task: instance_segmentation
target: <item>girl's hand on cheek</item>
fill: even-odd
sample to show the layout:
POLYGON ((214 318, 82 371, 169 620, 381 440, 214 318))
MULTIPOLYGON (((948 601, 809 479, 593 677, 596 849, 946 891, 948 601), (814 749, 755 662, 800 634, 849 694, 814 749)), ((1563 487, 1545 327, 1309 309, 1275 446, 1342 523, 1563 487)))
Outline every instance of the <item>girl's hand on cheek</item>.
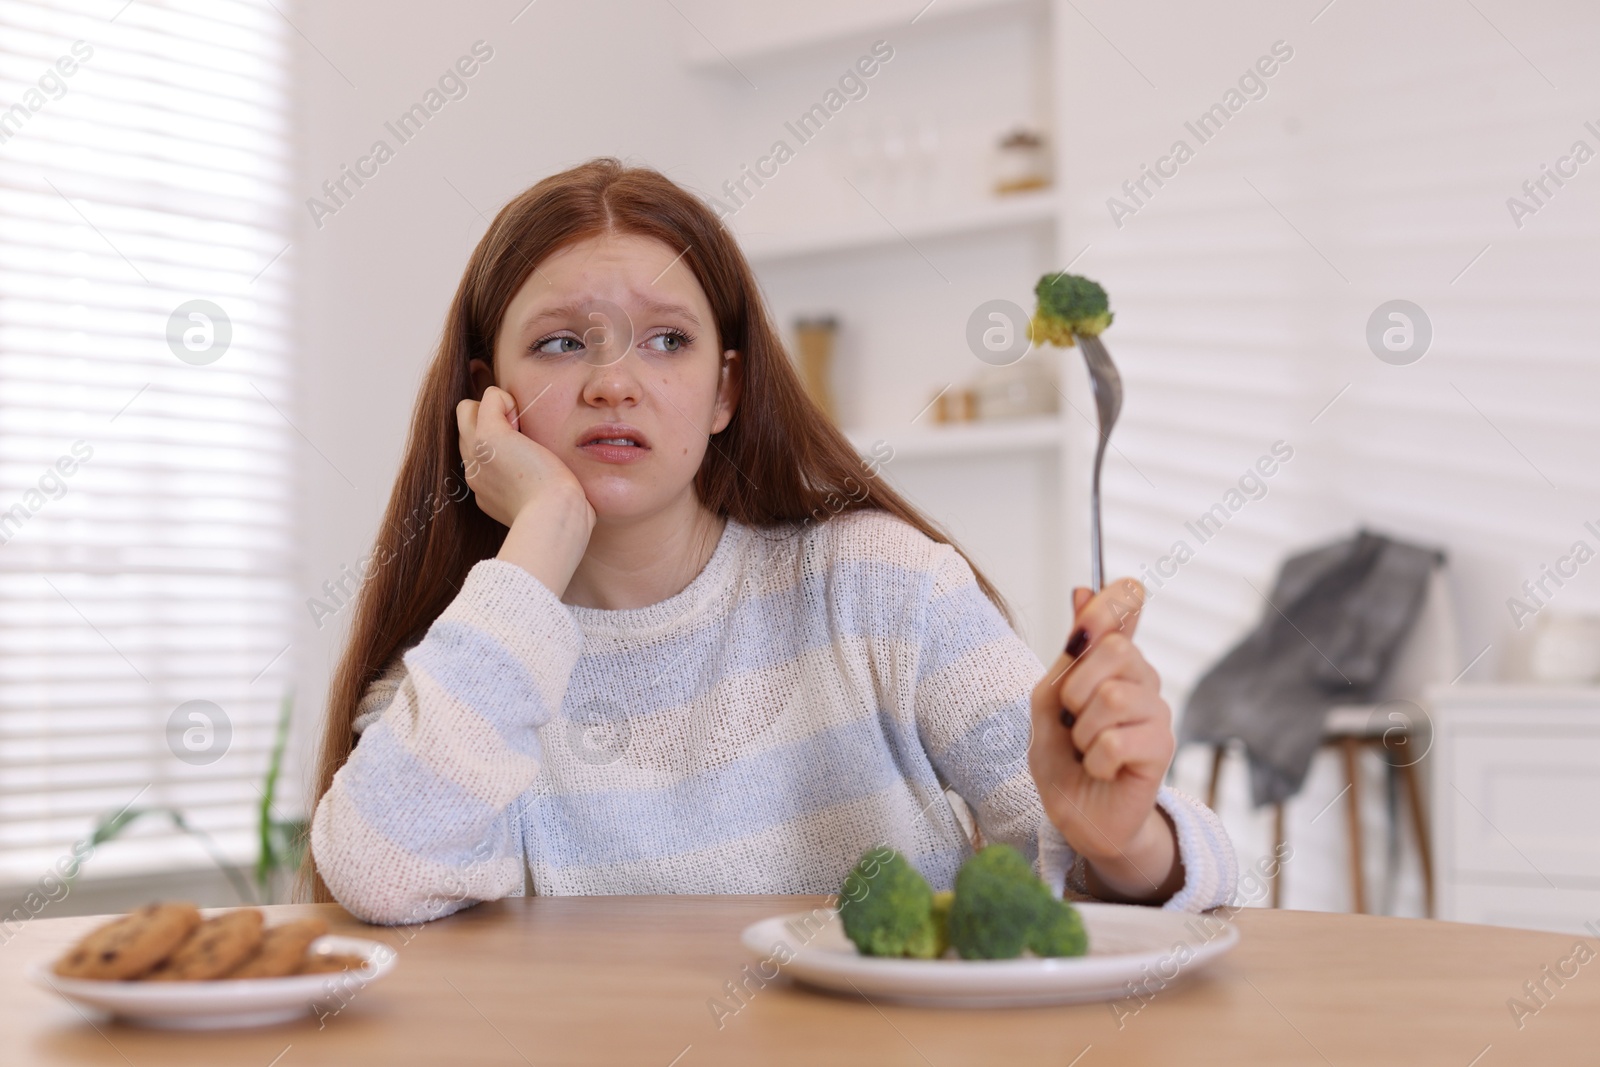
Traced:
POLYGON ((550 451, 519 431, 512 395, 492 385, 485 391, 482 403, 464 399, 457 406, 460 450, 467 482, 483 512, 509 528, 524 510, 544 498, 546 502, 583 497, 583 491, 573 472, 550 451))
POLYGON ((521 433, 517 426, 514 400, 507 391, 491 385, 480 402, 464 399, 457 406, 460 451, 468 484, 482 512, 511 529, 499 557, 522 565, 560 596, 582 557, 597 517, 575 475, 553 452, 521 433))
POLYGON ((1170 709, 1159 693, 1159 677, 1131 641, 1144 595, 1139 583, 1124 578, 1092 597, 1086 588, 1074 591, 1076 618, 1067 648, 1033 690, 1029 766, 1048 817, 1071 846, 1091 864, 1091 886, 1098 894, 1133 900, 1164 900, 1182 884, 1175 837, 1164 816, 1155 808, 1155 799, 1175 750, 1170 709))

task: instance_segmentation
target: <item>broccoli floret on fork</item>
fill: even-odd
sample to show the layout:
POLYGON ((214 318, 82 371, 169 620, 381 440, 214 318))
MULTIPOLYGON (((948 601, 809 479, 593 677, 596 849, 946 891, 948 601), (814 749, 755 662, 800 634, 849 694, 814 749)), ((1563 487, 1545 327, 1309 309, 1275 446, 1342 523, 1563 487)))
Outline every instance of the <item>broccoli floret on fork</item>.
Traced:
POLYGON ((1058 272, 1042 276, 1036 286, 1037 308, 1030 324, 1030 335, 1035 344, 1048 343, 1062 347, 1073 347, 1076 336, 1097 336, 1113 322, 1106 291, 1097 282, 1082 276, 1058 272))

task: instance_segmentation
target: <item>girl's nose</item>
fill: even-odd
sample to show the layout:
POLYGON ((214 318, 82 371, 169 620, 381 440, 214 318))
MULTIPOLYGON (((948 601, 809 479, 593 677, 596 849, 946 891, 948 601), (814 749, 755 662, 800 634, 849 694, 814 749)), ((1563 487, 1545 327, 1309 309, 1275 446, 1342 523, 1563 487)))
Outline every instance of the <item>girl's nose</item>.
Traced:
POLYGON ((594 405, 615 405, 639 400, 643 388, 637 376, 636 361, 627 358, 633 348, 634 326, 631 318, 623 308, 611 301, 602 299, 594 302, 586 315, 591 325, 584 332, 583 339, 585 350, 584 361, 589 370, 583 393, 585 401, 594 405))
POLYGON ((618 405, 638 402, 642 394, 642 386, 637 373, 638 359, 629 357, 627 350, 620 353, 608 350, 609 345, 590 350, 602 357, 591 362, 583 392, 584 400, 591 405, 618 405))

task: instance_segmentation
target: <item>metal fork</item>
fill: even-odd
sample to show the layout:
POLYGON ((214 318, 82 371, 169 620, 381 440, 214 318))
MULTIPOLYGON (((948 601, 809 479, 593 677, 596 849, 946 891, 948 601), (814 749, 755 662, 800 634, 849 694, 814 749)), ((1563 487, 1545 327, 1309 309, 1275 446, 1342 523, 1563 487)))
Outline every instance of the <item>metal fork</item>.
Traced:
POLYGON ((1105 348, 1097 336, 1078 335, 1077 339, 1085 356, 1097 409, 1099 430, 1092 475, 1091 508, 1091 579, 1093 592, 1100 592, 1104 582, 1100 479, 1105 451, 1111 431, 1119 415, 1123 398, 1123 389, 1120 375, 1105 348))

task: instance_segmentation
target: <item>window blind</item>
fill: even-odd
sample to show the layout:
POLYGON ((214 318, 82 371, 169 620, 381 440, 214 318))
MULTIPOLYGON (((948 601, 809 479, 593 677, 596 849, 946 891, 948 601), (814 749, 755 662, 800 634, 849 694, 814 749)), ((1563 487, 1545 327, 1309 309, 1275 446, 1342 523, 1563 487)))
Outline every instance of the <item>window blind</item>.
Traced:
MULTIPOLYGON (((128 806, 174 806, 233 858, 252 859, 257 793, 292 657, 291 539, 294 439, 287 320, 291 277, 288 23, 271 4, 206 0, 139 0, 135 3, 0 0, 0 884, 33 883, 87 834, 97 818, 128 806)), ((101 848, 84 869, 91 876, 209 863, 203 849, 162 822, 101 848)))

